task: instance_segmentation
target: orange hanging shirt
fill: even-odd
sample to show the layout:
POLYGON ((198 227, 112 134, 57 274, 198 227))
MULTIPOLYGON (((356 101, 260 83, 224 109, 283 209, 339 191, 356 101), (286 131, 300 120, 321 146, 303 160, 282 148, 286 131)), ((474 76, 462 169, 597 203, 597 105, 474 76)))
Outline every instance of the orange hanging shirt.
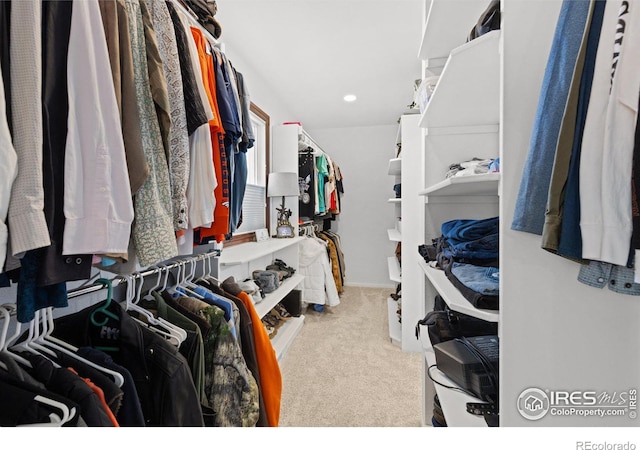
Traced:
POLYGON ((224 146, 224 138, 225 132, 220 117, 216 94, 216 82, 210 45, 199 28, 191 27, 191 31, 197 48, 204 86, 214 117, 209 123, 211 134, 213 161, 216 178, 219 180, 218 185, 214 190, 216 205, 214 211, 214 220, 211 226, 207 228, 196 228, 195 233, 198 241, 202 242, 204 238, 213 237, 218 242, 222 241, 229 230, 229 189, 230 183, 224 146))

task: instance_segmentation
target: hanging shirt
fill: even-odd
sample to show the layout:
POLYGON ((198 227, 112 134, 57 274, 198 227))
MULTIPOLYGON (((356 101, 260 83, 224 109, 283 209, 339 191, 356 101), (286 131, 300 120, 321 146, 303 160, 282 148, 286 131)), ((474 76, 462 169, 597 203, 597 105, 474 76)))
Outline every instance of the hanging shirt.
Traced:
POLYGON ((512 229, 542 235, 550 181, 553 169, 557 140, 577 56, 582 40, 589 4, 589 0, 564 0, 556 26, 554 36, 541 87, 526 161, 523 170, 511 227, 512 229))
POLYGON ((628 263, 631 243, 632 225, 631 200, 631 175, 635 126, 640 88, 640 72, 633 66, 640 55, 640 8, 635 2, 610 0, 606 3, 604 19, 596 60, 593 84, 586 119, 580 165, 580 182, 581 228, 583 239, 583 258, 624 266, 628 263))
POLYGON ((124 0, 99 0, 99 4, 105 32, 105 36, 110 59, 116 98, 120 112, 122 129, 130 185, 132 196, 136 193, 145 181, 150 171, 144 152, 142 143, 140 119, 138 113, 136 101, 134 71, 128 21, 124 0))
POLYGON ((188 214, 186 193, 189 175, 189 147, 185 101, 182 76, 176 40, 176 35, 167 4, 165 0, 154 0, 146 2, 150 12, 157 41, 168 92, 170 124, 169 135, 169 156, 168 160, 171 179, 174 230, 183 230, 187 228, 187 220, 188 214))
POLYGON ((42 78, 42 17, 41 2, 11 2, 11 26, 10 52, 12 80, 11 85, 11 94, 15 101, 11 111, 12 132, 13 144, 17 153, 18 173, 10 193, 11 197, 8 213, 8 222, 10 230, 11 251, 14 256, 27 251, 47 246, 51 243, 44 212, 43 161, 42 78))
POLYGON ((214 191, 216 202, 213 222, 210 227, 203 227, 195 230, 194 240, 199 243, 205 243, 211 240, 222 241, 228 232, 229 226, 229 210, 230 180, 227 158, 224 142, 225 131, 219 109, 214 62, 211 46, 199 28, 191 27, 192 32, 198 52, 204 85, 214 117, 210 122, 210 128, 215 172, 218 183, 214 191))
POLYGON ((0 202, 0 267, 3 267, 7 253, 8 235, 8 231, 5 222, 9 206, 11 189, 17 174, 17 163, 18 159, 14 148, 12 144, 5 109, 4 87, 0 81, 0 162, 0 202))
POLYGON ((63 255, 82 254, 127 253, 134 213, 119 112, 113 85, 113 80, 100 12, 97 0, 74 3, 70 31, 67 78, 69 102, 65 159, 64 202, 65 220, 63 242, 63 255), (101 107, 95 108, 94 101, 101 107))
POLYGON ((147 179, 136 195, 134 203, 135 219, 133 230, 133 237, 136 254, 141 265, 148 266, 171 258, 178 255, 174 232, 169 173, 156 112, 152 96, 147 61, 145 40, 141 6, 138 0, 126 0, 132 46, 136 87, 136 100, 141 121, 144 152, 152 174, 147 179))
POLYGON ((34 258, 37 265, 37 277, 35 281, 38 286, 50 286, 69 281, 84 280, 90 278, 92 258, 90 254, 62 255, 65 220, 64 204, 65 200, 65 157, 67 133, 67 120, 69 109, 69 93, 67 87, 67 65, 73 6, 75 2, 65 1, 42 1, 42 35, 49 37, 42 41, 42 68, 43 72, 42 101, 43 136, 43 165, 44 211, 52 245, 31 251, 37 253, 34 258))
MULTIPOLYGON (((218 184, 214 164, 213 147, 210 125, 215 118, 205 86, 198 50, 188 20, 182 12, 177 12, 180 22, 185 33, 185 39, 194 73, 194 85, 204 112, 205 123, 196 128, 189 138, 190 154, 190 173, 187 194, 189 216, 188 220, 191 237, 180 244, 185 247, 193 247, 193 229, 204 226, 210 226, 213 221, 216 202, 214 191, 218 184)), ((188 255, 193 252, 185 248, 188 255)))
POLYGON ((327 166, 327 160, 325 154, 321 154, 316 157, 317 178, 318 186, 317 184, 318 200, 318 213, 321 215, 326 212, 325 195, 325 187, 326 179, 329 173, 327 166))

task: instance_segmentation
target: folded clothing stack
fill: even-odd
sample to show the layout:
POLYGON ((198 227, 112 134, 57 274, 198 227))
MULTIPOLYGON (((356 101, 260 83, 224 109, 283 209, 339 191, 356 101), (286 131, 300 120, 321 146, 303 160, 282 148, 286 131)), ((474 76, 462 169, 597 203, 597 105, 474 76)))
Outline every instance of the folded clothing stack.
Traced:
POLYGON ((441 227, 442 235, 432 241, 432 245, 420 245, 418 250, 422 257, 433 266, 442 269, 449 280, 473 306, 483 309, 497 310, 499 301, 499 221, 498 216, 486 219, 457 219, 443 223, 441 227))

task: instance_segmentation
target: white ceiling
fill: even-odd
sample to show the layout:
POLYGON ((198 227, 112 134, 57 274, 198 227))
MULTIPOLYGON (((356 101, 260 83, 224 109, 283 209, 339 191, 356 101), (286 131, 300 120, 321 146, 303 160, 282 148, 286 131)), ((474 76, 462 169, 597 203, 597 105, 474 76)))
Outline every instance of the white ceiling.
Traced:
POLYGON ((222 27, 221 40, 230 54, 230 49, 262 76, 266 85, 271 86, 286 107, 294 113, 307 129, 385 125, 395 124, 399 116, 413 100, 413 82, 420 77, 420 62, 418 58, 424 0, 217 0, 218 12, 216 16, 222 27), (342 100, 345 94, 356 94, 357 101, 349 104, 342 100))

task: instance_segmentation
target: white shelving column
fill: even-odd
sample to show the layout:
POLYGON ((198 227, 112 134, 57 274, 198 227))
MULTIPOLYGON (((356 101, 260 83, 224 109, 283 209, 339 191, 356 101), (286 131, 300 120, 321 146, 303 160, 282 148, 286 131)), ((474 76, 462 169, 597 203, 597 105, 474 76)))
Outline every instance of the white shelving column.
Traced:
MULTIPOLYGON (((500 60, 499 53, 500 31, 492 31, 466 43, 469 32, 490 1, 464 0, 431 0, 426 2, 428 13, 424 26, 419 58, 423 61, 423 76, 440 75, 418 124, 422 128, 420 169, 422 173, 422 184, 414 190, 423 207, 421 216, 417 219, 422 228, 416 234, 421 241, 410 247, 413 269, 419 272, 423 303, 423 315, 432 310, 436 295, 440 296, 451 309, 492 322, 499 322, 499 312, 475 309, 449 281, 442 270, 430 267, 416 250, 419 244, 429 244, 441 235, 441 223, 455 219, 479 219, 497 216, 499 212, 499 193, 500 174, 445 179, 449 166, 474 158, 491 159, 499 157, 500 106, 500 60)), ((424 353, 423 422, 428 422, 433 410, 433 396, 437 393, 448 426, 487 426, 485 419, 466 412, 466 403, 480 401, 459 391, 443 388, 438 382, 451 386, 456 385, 435 367, 435 356, 426 328, 422 329, 419 345, 424 353)))
MULTIPOLYGON (((266 241, 245 243, 223 249, 218 260, 218 277, 223 280, 232 275, 237 280, 241 280, 251 276, 253 270, 262 270, 276 258, 281 259, 291 267, 298 269, 298 244, 300 237, 276 239, 272 238, 266 241)), ((292 291, 297 288, 305 278, 297 273, 285 280, 275 291, 265 295, 263 300, 255 304, 255 309, 261 319, 292 291)), ((292 317, 283 324, 276 335, 272 340, 272 344, 279 360, 283 357, 290 345, 302 328, 304 321, 304 315, 297 317, 292 317)))
MULTIPOLYGON (((399 301, 391 297, 387 297, 388 313, 388 325, 389 335, 392 343, 400 347, 402 346, 402 327, 399 314, 399 301)), ((392 229, 387 229, 389 241, 401 244, 402 236, 401 230, 402 208, 402 199, 396 197, 388 200, 395 206, 393 208, 396 219, 396 226, 392 229)), ((401 162, 402 158, 398 156, 397 147, 394 152, 395 157, 389 160, 388 167, 388 175, 393 177, 393 184, 402 184, 403 182, 401 162)), ((387 257, 389 279, 398 285, 402 282, 402 270, 398 259, 395 255, 387 257)), ((396 139, 396 147, 402 144, 401 127, 399 127, 396 139)))
POLYGON ((401 115, 401 127, 403 155, 402 162, 402 254, 402 349, 407 352, 418 352, 423 351, 415 335, 415 324, 425 316, 424 288, 423 276, 415 261, 418 254, 418 246, 423 243, 424 229, 424 216, 425 208, 424 199, 417 194, 424 186, 424 177, 422 167, 424 167, 424 154, 421 141, 422 131, 418 125, 420 114, 401 115))

